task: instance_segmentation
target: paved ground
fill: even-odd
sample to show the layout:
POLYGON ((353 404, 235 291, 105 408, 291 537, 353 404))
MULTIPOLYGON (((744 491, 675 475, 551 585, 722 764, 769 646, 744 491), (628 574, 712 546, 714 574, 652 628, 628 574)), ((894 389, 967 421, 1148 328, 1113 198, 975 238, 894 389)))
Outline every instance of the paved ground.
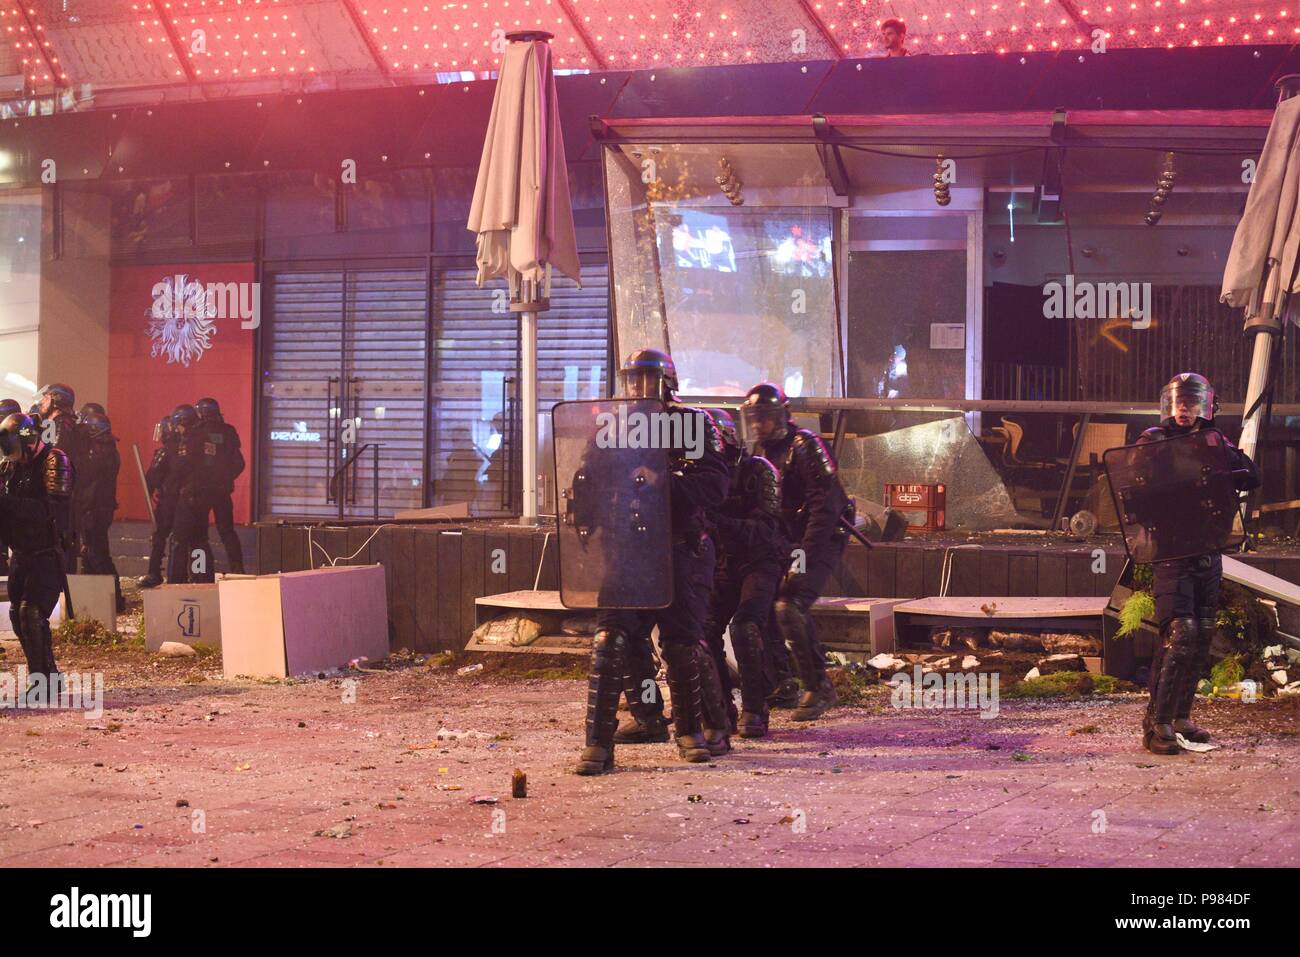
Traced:
POLYGON ((1135 732, 1143 701, 1136 695, 1071 703, 1003 702, 995 720, 968 713, 893 710, 883 695, 862 708, 839 709, 813 726, 795 726, 780 712, 772 739, 745 743, 713 765, 682 765, 670 745, 619 747, 617 773, 593 780, 572 774, 585 707, 582 681, 482 674, 466 677, 421 666, 357 675, 352 704, 340 678, 269 684, 217 680, 210 664, 151 661, 109 675, 105 713, 97 721, 69 712, 0 711, 0 865, 630 865, 883 866, 1300 865, 1299 702, 1213 703, 1202 711, 1225 747, 1210 754, 1158 759, 1139 749, 1135 732), (511 776, 516 767, 528 775, 528 798, 511 799, 511 776))

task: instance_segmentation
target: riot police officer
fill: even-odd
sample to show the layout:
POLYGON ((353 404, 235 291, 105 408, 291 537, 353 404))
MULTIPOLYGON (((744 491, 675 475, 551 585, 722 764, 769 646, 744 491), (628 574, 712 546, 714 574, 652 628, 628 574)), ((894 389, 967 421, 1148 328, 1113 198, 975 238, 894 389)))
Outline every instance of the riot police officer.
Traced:
POLYGON ((192 405, 182 404, 173 412, 172 425, 178 436, 175 458, 168 477, 177 491, 167 578, 169 584, 196 582, 210 582, 214 580, 211 549, 208 539, 208 517, 211 507, 209 492, 212 480, 205 439, 197 410, 192 405))
POLYGON ((106 410, 102 404, 93 402, 86 402, 78 412, 77 419, 78 424, 84 424, 89 415, 94 414, 105 416, 107 415, 106 410))
POLYGON ((26 657, 29 672, 35 679, 33 689, 49 693, 51 702, 57 696, 59 674, 55 660, 49 620, 66 580, 61 555, 71 527, 70 498, 74 489, 74 469, 66 453, 43 440, 41 426, 27 414, 10 414, 0 424, 0 453, 4 459, 2 493, 0 497, 0 521, 13 554, 8 583, 11 622, 26 657))
POLYGON ((211 487, 207 490, 211 503, 212 516, 226 556, 229 571, 243 575, 244 569, 241 544, 235 528, 232 498, 234 481, 243 472, 245 465, 239 437, 235 428, 224 420, 217 402, 214 398, 202 398, 195 403, 204 437, 206 473, 210 476, 211 487))
MULTIPOLYGON (((1153 588, 1161 639, 1151 663, 1148 707, 1143 719, 1144 747, 1156 754, 1179 754, 1178 734, 1193 742, 1208 742, 1211 736, 1190 719, 1197 683, 1208 667, 1209 648, 1216 628, 1222 571, 1222 555, 1215 553, 1153 563, 1153 588)), ((1179 373, 1161 389, 1161 423, 1142 432, 1137 444, 1157 442, 1212 427, 1218 401, 1208 379, 1196 373, 1179 373)), ((1260 486, 1258 469, 1246 454, 1225 439, 1235 486, 1241 492, 1260 486)))
POLYGON ((80 439, 81 459, 74 503, 74 523, 80 531, 82 555, 82 573, 87 574, 110 574, 114 577, 117 609, 120 614, 125 608, 119 579, 109 544, 109 531, 117 505, 116 492, 120 463, 116 437, 112 433, 111 422, 105 414, 84 407, 79 417, 82 434, 80 439))
MULTIPOLYGON (((66 454, 75 471, 80 465, 80 435, 77 425, 75 409, 76 398, 73 388, 63 383, 53 383, 42 388, 38 395, 36 405, 43 441, 60 449, 66 454)), ((76 526, 74 517, 74 523, 66 540, 64 563, 66 570, 75 568, 77 558, 79 531, 76 526)))
MULTIPOLYGON (((22 414, 22 409, 17 400, 10 398, 0 399, 0 422, 12 414, 22 414)), ((9 571, 9 551, 8 544, 4 541, 2 529, 0 531, 0 575, 7 576, 9 571)))
POLYGON ((792 563, 781 587, 775 610, 782 637, 789 647, 804 690, 792 720, 815 720, 839 700, 826 672, 825 655, 817 641, 810 610, 840 563, 847 536, 843 523, 852 521, 852 505, 839 480, 836 463, 819 436, 809 430, 797 428, 791 422, 788 399, 778 386, 764 382, 750 389, 741 408, 747 427, 781 475, 782 510, 786 531, 795 546, 792 563))
MULTIPOLYGON (((599 613, 589 683, 585 746, 576 770, 580 774, 600 774, 612 769, 618 700, 624 684, 624 667, 629 640, 648 633, 647 619, 658 625, 672 699, 674 730, 679 753, 687 762, 706 762, 730 749, 726 727, 711 727, 705 718, 703 697, 709 695, 713 715, 722 707, 721 694, 702 638, 714 568, 714 547, 706 532, 714 513, 726 497, 729 472, 722 454, 721 440, 708 414, 676 403, 677 377, 672 359, 660 350, 646 349, 631 354, 619 372, 621 396, 658 399, 668 403, 669 412, 679 416, 697 416, 702 442, 698 457, 689 456, 684 448, 670 449, 670 496, 672 523, 673 602, 668 608, 645 612, 603 610, 599 613)), ((683 425, 678 435, 688 434, 683 425)))
POLYGON ((713 533, 718 555, 710 612, 705 630, 706 640, 715 661, 731 721, 743 738, 765 737, 768 727, 763 636, 791 551, 782 526, 780 477, 772 463, 743 449, 732 416, 721 409, 712 412, 724 443, 725 454, 732 471, 728 497, 714 519, 713 533), (723 639, 729 625, 740 681, 742 713, 736 718, 723 639))
POLYGON ((177 492, 174 468, 180 435, 173 428, 171 414, 163 417, 155 428, 154 438, 158 444, 145 475, 145 483, 153 505, 154 522, 147 572, 138 584, 142 588, 151 588, 162 584, 162 563, 174 522, 177 492))

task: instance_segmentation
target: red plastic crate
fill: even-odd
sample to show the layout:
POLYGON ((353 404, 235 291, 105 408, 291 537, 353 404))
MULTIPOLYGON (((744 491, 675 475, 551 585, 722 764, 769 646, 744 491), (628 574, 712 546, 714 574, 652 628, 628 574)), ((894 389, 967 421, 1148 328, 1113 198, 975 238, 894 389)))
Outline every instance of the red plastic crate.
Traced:
POLYGON ((946 486, 942 484, 919 484, 885 483, 884 505, 904 514, 908 521, 908 530, 920 532, 931 532, 945 529, 946 514, 946 486), (922 518, 921 522, 913 521, 917 516, 922 518))

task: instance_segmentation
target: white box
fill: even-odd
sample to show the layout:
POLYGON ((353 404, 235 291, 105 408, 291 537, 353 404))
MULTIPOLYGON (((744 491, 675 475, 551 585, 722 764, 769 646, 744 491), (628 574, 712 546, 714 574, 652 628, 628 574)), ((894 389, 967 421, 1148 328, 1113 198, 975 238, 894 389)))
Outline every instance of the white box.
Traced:
POLYGON ((190 584, 164 585, 143 591, 145 642, 147 650, 156 652, 164 641, 173 641, 195 646, 204 646, 221 650, 221 628, 218 586, 214 583, 190 584))
MULTIPOLYGON (((96 619, 110 631, 116 631, 116 594, 114 578, 110 575, 73 575, 68 576, 69 591, 72 599, 74 615, 77 620, 96 619)), ((61 595, 51 619, 52 626, 62 621, 64 614, 64 599, 61 595)))
POLYGON ((224 676, 285 677, 318 673, 344 667, 353 659, 383 660, 389 653, 385 571, 381 564, 362 566, 343 566, 262 576, 223 576, 218 582, 224 676))

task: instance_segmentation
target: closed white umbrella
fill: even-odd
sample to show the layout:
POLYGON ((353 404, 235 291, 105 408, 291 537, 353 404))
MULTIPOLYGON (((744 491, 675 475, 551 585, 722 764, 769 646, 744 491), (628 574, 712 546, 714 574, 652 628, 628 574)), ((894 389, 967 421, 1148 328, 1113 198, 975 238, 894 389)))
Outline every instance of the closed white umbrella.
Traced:
POLYGON ((537 523, 537 413, 536 358, 537 313, 548 308, 552 267, 580 282, 580 269, 573 222, 566 163, 548 41, 552 34, 537 31, 507 34, 510 43, 503 58, 467 226, 477 234, 477 284, 504 277, 510 289, 511 311, 521 314, 521 358, 523 523, 537 523))
POLYGON ((1239 445, 1249 455, 1254 457, 1264 408, 1261 398, 1266 388, 1275 339, 1280 335, 1291 294, 1300 290, 1297 262, 1300 258, 1300 97, 1293 96, 1300 88, 1300 76, 1287 76, 1278 81, 1280 97, 1226 264, 1220 301, 1244 310, 1246 333, 1256 335, 1245 401, 1246 409, 1239 445))

